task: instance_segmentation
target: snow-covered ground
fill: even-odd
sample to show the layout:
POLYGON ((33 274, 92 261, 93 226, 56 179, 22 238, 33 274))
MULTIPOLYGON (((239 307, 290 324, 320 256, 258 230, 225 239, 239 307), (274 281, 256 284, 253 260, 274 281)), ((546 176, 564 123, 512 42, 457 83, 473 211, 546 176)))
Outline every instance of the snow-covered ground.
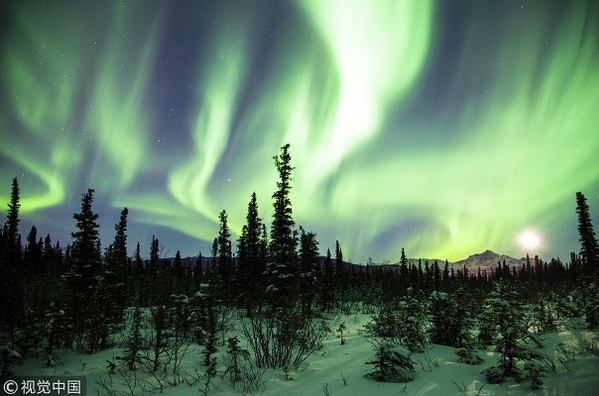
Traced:
MULTIPOLYGON (((582 330, 569 329, 545 335, 543 352, 554 358, 556 370, 545 377, 545 383, 539 390, 532 390, 529 382, 516 383, 513 379, 501 385, 487 384, 481 370, 497 363, 497 355, 491 350, 478 352, 485 359, 482 364, 474 366, 458 363, 454 348, 431 344, 424 353, 412 355, 416 370, 415 380, 407 383, 381 383, 363 376, 374 368, 364 363, 374 358, 374 348, 362 334, 363 325, 370 320, 370 315, 360 314, 346 317, 337 317, 330 319, 329 326, 332 331, 326 337, 323 348, 312 355, 296 370, 285 373, 283 369, 265 371, 263 379, 267 380, 261 388, 245 394, 287 396, 310 395, 340 396, 387 395, 557 395, 599 395, 599 357, 583 349, 586 343, 596 341, 598 334, 582 330), (343 321, 346 325, 345 344, 341 345, 339 334, 335 331, 343 321), (558 349, 560 343, 569 354, 564 363, 560 363, 558 349)), ((21 366, 14 367, 18 376, 85 376, 87 380, 87 395, 114 395, 131 394, 130 388, 125 383, 123 375, 107 373, 108 362, 123 352, 121 348, 116 348, 91 355, 65 352, 56 366, 50 368, 45 365, 45 361, 30 359, 21 366)), ((203 364, 202 346, 192 345, 187 351, 179 372, 181 378, 176 386, 167 385, 162 393, 168 396, 202 394, 199 389, 204 389, 204 381, 200 380, 192 385, 193 379, 202 376, 206 368, 203 364)), ((219 345, 218 362, 218 373, 209 389, 209 395, 244 395, 242 391, 234 389, 226 379, 221 353, 226 348, 219 345)), ((139 383, 132 393, 137 394, 158 394, 158 390, 144 391, 139 383)), ((138 370, 137 376, 148 379, 147 385, 156 383, 149 375, 138 370)))

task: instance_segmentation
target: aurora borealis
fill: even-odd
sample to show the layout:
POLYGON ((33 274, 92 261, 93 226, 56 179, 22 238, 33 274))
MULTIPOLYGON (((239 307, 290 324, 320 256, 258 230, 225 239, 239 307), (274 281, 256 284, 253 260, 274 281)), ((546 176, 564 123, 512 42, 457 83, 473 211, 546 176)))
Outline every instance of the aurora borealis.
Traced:
POLYGON ((31 225, 67 245, 83 191, 94 187, 103 245, 110 243, 121 208, 129 207, 129 249, 138 241, 146 255, 154 233, 171 256, 178 249, 184 255, 209 254, 209 244, 218 232, 218 213, 225 208, 233 232, 241 230, 252 191, 257 191, 260 215, 269 223, 276 176, 272 158, 288 141, 295 170, 291 196, 296 224, 316 233, 322 254, 339 239, 345 258, 355 262, 397 260, 403 246, 409 256, 457 260, 487 249, 518 257, 529 253, 547 259, 579 251, 574 196, 578 190, 586 195, 596 228, 599 224, 599 5, 592 1, 350 1, 344 0, 254 1, 4 1, 0 7, 0 199, 8 203, 12 177, 18 177, 21 190, 21 233, 24 239, 31 225), (518 242, 521 233, 540 233, 541 245, 528 253, 518 242))

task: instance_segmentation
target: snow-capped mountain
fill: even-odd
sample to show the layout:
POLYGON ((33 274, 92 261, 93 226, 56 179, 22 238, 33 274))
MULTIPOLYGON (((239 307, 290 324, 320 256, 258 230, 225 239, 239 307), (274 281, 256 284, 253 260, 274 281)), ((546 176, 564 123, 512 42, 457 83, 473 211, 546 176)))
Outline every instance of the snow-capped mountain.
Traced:
POLYGON ((451 266, 455 269, 461 269, 465 267, 470 271, 475 270, 479 268, 483 269, 496 268, 500 262, 501 266, 504 263, 510 267, 520 268, 521 266, 526 264, 526 258, 516 258, 506 255, 496 253, 490 250, 487 250, 483 252, 471 255, 468 258, 451 263, 451 266))

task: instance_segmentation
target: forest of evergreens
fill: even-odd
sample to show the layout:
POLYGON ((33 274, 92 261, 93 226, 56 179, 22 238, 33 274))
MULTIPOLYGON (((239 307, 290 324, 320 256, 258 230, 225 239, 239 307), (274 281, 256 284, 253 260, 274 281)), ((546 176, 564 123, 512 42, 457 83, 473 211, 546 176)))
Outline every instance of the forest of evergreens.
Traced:
POLYGON ((73 215, 75 225, 71 242, 63 246, 31 227, 23 243, 19 228, 20 191, 17 178, 13 180, 11 197, 0 237, 0 378, 7 378, 25 358, 43 359, 50 366, 58 363, 64 350, 75 350, 92 354, 121 343, 126 351, 113 363, 122 370, 173 371, 187 342, 203 346, 204 369, 208 379, 223 364, 233 379, 246 375, 246 386, 251 387, 250 374, 239 371, 239 359, 251 360, 251 367, 283 368, 296 367, 319 347, 320 330, 314 320, 332 312, 370 312, 373 318, 364 331, 379 345, 372 377, 378 380, 409 380, 409 364, 395 346, 418 352, 429 342, 456 347, 464 363, 476 364, 476 350, 494 343, 505 358, 486 374, 489 382, 523 376, 523 361, 529 376, 549 370, 542 359, 517 350, 531 333, 553 332, 561 319, 579 316, 590 330, 599 327, 599 251, 584 194, 576 194, 581 251, 570 255, 570 261, 529 259, 520 269, 499 262, 496 268, 483 270, 454 269, 446 262, 409 262, 403 249, 398 266, 345 263, 339 241, 323 255, 315 233, 294 224, 290 194, 293 169, 288 144, 273 159, 279 179, 272 197, 272 221, 269 228, 259 213, 255 192, 249 199, 246 220, 238 240, 232 240, 225 209, 218 216, 220 226, 212 243, 211 256, 184 261, 178 251, 174 259, 161 257, 159 240, 153 237, 148 260, 143 260, 139 242, 130 258, 127 236, 128 209, 123 207, 112 241, 107 245, 100 244, 98 216, 93 210, 94 190, 90 189, 82 195, 80 210, 73 215), (251 358, 239 349, 239 339, 230 338, 225 346, 221 334, 232 316, 241 320, 243 336, 251 349, 251 358), (218 362, 214 354, 217 349, 227 347, 228 361, 218 362), (392 371, 393 363, 402 370, 392 371), (118 342, 116 334, 125 334, 118 342), (140 329, 150 327, 151 333, 140 329))

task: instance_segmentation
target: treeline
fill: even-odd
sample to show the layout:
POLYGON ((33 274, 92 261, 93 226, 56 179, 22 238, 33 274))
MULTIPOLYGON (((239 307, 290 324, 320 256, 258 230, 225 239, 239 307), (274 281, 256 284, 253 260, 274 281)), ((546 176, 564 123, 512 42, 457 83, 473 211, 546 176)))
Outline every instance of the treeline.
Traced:
MULTIPOLYGON (((567 265, 555 258, 545 263, 535 257, 519 269, 499 262, 496 269, 471 271, 450 268, 448 263, 428 262, 409 263, 402 248, 399 266, 357 265, 345 263, 339 242, 322 257, 315 233, 295 225, 290 195, 293 169, 288 143, 274 159, 278 180, 272 199, 272 222, 269 229, 259 213, 256 194, 251 195, 241 236, 233 242, 225 209, 218 215, 219 229, 213 241, 210 258, 199 256, 194 262, 184 261, 178 252, 173 260, 160 257, 160 241, 153 236, 148 260, 143 260, 138 242, 132 258, 128 256, 127 231, 128 209, 123 207, 112 242, 103 250, 99 237, 98 215, 93 210, 94 190, 90 189, 82 195, 80 211, 74 214, 75 226, 71 243, 64 248, 48 236, 40 237, 34 225, 23 243, 19 233, 20 190, 17 179, 13 180, 7 218, 0 235, 0 350, 1 377, 7 377, 12 365, 29 356, 46 359, 51 366, 58 358, 59 351, 72 348, 91 353, 114 346, 116 333, 131 330, 132 313, 145 309, 150 313, 153 332, 153 349, 152 368, 155 372, 161 365, 165 342, 176 334, 205 346, 206 370, 215 365, 216 333, 222 331, 224 312, 237 312, 245 318, 243 331, 260 366, 285 367, 302 362, 318 345, 312 319, 328 312, 351 313, 371 307, 392 306, 407 296, 414 302, 434 292, 455 296, 477 316, 477 301, 483 301, 494 289, 497 282, 510 285, 522 301, 544 301, 567 298, 576 292, 589 327, 597 327, 599 320, 599 300, 596 290, 599 262, 597 245, 584 195, 577 193, 577 210, 582 248, 580 254, 572 253, 567 265)), ((140 362, 134 334, 131 338, 129 368, 140 362)))

